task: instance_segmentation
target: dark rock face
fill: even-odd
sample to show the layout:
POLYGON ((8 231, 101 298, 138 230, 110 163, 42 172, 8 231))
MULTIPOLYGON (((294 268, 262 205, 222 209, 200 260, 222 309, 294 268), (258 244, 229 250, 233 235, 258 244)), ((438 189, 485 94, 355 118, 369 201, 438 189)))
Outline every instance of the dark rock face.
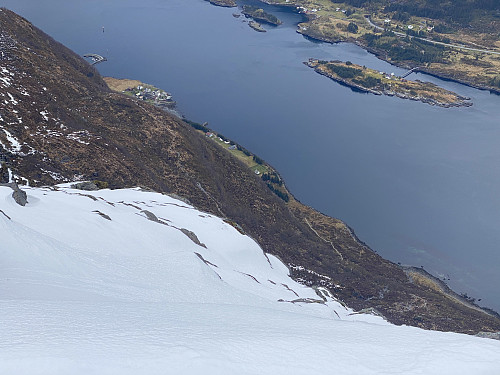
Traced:
POLYGON ((0 166, 0 184, 9 182, 9 174, 7 166, 5 163, 1 163, 0 166))
POLYGON ((0 153, 8 157, 10 168, 18 175, 30 180, 33 185, 48 185, 64 182, 100 179, 112 188, 141 186, 186 198, 200 210, 223 217, 241 226, 241 230, 257 241, 265 252, 276 255, 288 266, 293 277, 307 285, 325 287, 336 297, 355 309, 374 308, 392 322, 435 329, 474 333, 481 331, 500 331, 500 319, 452 300, 440 291, 411 280, 399 266, 385 260, 359 241, 348 227, 340 221, 326 216, 292 199, 287 203, 277 197, 255 173, 230 154, 182 121, 155 107, 110 91, 96 70, 85 61, 14 13, 4 10, 0 14, 1 34, 0 39, 1 61, 6 70, 0 73, 0 88, 9 100, 0 102, 2 112, 1 127, 10 133, 9 139, 0 131, 0 140, 5 147, 0 153))
POLYGON ((20 190, 16 183, 15 188, 13 186, 14 191, 12 195, 12 196, 18 205, 25 206, 27 203, 27 192, 20 190))

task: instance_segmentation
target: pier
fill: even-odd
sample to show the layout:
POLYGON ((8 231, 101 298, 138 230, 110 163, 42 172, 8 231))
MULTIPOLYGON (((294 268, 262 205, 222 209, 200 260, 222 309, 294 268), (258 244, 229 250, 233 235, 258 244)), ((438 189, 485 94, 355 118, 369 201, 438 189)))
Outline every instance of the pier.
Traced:
POLYGON ((94 65, 108 60, 104 57, 96 54, 86 54, 82 57, 89 58, 92 60, 92 65, 94 65))

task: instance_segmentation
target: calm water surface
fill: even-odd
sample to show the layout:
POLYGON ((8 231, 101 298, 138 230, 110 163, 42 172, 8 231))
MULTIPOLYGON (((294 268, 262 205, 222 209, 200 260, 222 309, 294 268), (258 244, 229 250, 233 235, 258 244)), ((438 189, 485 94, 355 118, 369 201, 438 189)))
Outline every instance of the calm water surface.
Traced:
POLYGON ((499 276, 500 256, 500 96, 416 73, 409 78, 432 81, 473 99, 473 108, 453 109, 435 108, 422 103, 356 93, 317 74, 301 63, 309 58, 350 60, 356 63, 397 74, 404 71, 379 60, 358 47, 348 44, 331 45, 307 40, 295 32, 300 15, 265 6, 285 22, 281 27, 267 27, 268 33, 256 33, 240 18, 231 17, 238 10, 215 7, 202 0, 2 0, 3 5, 20 13, 48 33, 80 54, 91 52, 105 55, 109 61, 98 66, 103 75, 142 80, 172 92, 186 117, 201 122, 208 121, 211 127, 242 144, 265 159, 278 169, 297 198, 323 212, 342 219, 354 228, 359 237, 384 256, 396 262, 421 266, 433 273, 450 279, 449 284, 457 290, 482 299, 482 304, 500 310, 499 276))

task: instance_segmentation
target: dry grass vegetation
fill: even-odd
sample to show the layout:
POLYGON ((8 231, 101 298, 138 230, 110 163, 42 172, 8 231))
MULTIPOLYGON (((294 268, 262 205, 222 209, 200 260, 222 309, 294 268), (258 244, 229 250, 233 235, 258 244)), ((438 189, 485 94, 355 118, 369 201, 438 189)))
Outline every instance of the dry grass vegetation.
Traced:
POLYGON ((138 86, 143 84, 142 82, 137 80, 123 79, 119 79, 111 77, 103 77, 103 79, 111 90, 118 92, 121 92, 126 90, 127 89, 131 89, 138 86))

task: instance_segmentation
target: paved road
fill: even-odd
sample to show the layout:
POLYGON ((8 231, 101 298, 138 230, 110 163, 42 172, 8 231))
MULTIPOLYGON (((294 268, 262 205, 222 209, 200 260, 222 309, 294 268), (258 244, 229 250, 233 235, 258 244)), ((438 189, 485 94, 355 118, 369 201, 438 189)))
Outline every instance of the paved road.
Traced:
MULTIPOLYGON (((485 53, 490 54, 500 55, 500 52, 493 51, 489 50, 479 49, 452 44, 441 42, 435 41, 431 39, 424 38, 412 36, 409 38, 413 38, 431 43, 438 45, 465 50, 485 53)), ((375 28, 380 30, 384 30, 384 28, 377 25, 373 23, 369 17, 370 16, 365 16, 365 18, 370 25, 371 26, 375 28)), ((407 35, 408 34, 398 32, 394 32, 395 35, 402 37, 406 37, 407 35)))

